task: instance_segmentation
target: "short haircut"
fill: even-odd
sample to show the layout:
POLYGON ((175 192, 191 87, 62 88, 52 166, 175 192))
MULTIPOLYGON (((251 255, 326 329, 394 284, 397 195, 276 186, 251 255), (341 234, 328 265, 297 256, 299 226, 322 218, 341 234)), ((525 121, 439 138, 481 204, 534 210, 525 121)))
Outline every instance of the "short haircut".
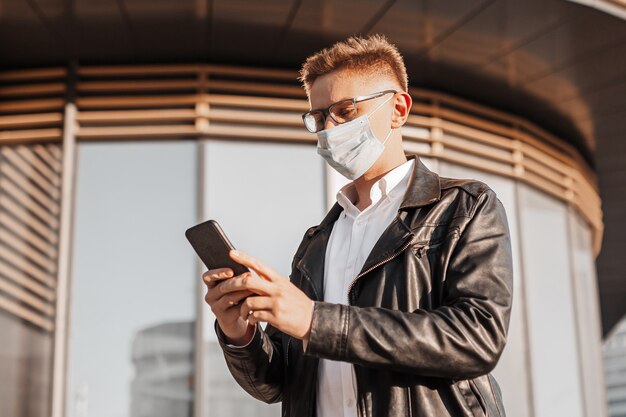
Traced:
POLYGON ((302 82, 306 93, 309 98, 312 84, 319 77, 337 70, 346 69, 351 70, 357 73, 376 75, 388 75, 396 79, 404 91, 408 91, 408 78, 403 58, 396 46, 389 42, 385 36, 380 34, 375 34, 365 38, 357 36, 350 37, 318 52, 308 57, 301 68, 298 80, 302 82))

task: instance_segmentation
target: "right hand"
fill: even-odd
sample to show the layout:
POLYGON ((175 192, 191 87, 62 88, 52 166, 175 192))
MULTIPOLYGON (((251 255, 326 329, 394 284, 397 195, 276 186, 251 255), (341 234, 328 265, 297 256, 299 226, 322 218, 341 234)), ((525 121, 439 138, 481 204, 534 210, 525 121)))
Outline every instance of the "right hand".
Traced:
MULTIPOLYGON (((228 339, 228 342, 237 345, 244 345, 251 339, 254 329, 254 325, 249 324, 247 318, 245 321, 241 316, 241 307, 240 302, 248 296, 256 294, 249 290, 244 290, 224 293, 220 289, 220 284, 228 279, 233 278, 233 270, 230 268, 219 268, 215 269, 211 269, 203 273, 202 277, 208 289, 205 300, 216 317, 219 326, 228 339)), ((238 276, 242 276, 251 275, 250 271, 238 276)))

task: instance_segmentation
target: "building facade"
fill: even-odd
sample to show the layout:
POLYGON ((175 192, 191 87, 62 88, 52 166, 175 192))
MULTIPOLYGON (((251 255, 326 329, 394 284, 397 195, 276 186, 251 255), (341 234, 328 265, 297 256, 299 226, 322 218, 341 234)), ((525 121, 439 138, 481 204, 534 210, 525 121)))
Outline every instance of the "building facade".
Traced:
POLYGON ((210 218, 218 219, 235 245, 288 276, 293 254, 305 230, 322 219, 346 180, 328 167, 315 151, 316 137, 305 130, 299 115, 310 108, 295 75, 306 56, 352 34, 383 33, 398 46, 406 61, 414 104, 403 132, 405 152, 418 154, 428 167, 443 176, 481 179, 493 188, 505 207, 512 236, 514 263, 514 301, 508 343, 494 374, 501 386, 508 417, 621 416, 623 399, 622 327, 615 326, 626 312, 625 256, 626 110, 626 4, 621 0, 475 0, 414 1, 310 0, 101 0, 0 0, 0 382, 0 417, 52 417, 172 415, 200 417, 252 415, 279 416, 280 404, 262 404, 245 393, 229 375, 213 331, 213 317, 204 300, 203 268, 184 236, 186 228, 210 218))

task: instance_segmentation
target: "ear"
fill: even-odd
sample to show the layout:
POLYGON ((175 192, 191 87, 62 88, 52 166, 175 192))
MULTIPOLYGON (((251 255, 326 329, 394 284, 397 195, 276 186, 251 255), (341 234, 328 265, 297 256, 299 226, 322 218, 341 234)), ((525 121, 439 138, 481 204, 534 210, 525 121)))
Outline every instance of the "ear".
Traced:
POLYGON ((412 104, 412 98, 408 93, 404 92, 397 93, 395 98, 394 109, 392 117, 392 122, 391 126, 394 130, 398 128, 405 124, 408 118, 412 104))

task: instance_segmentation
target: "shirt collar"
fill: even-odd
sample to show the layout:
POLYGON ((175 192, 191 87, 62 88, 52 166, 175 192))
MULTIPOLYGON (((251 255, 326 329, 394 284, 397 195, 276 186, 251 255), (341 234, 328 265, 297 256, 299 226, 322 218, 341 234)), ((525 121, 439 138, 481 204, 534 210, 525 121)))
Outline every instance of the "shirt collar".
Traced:
MULTIPOLYGON (((414 163, 414 159, 412 158, 388 172, 373 184, 370 190, 370 194, 371 204, 368 208, 373 206, 382 199, 387 196, 391 196, 402 188, 396 186, 407 176, 414 163)), ((355 215, 359 215, 359 210, 354 204, 357 198, 357 193, 353 181, 342 187, 336 194, 337 201, 343 208, 347 212, 355 215)))

